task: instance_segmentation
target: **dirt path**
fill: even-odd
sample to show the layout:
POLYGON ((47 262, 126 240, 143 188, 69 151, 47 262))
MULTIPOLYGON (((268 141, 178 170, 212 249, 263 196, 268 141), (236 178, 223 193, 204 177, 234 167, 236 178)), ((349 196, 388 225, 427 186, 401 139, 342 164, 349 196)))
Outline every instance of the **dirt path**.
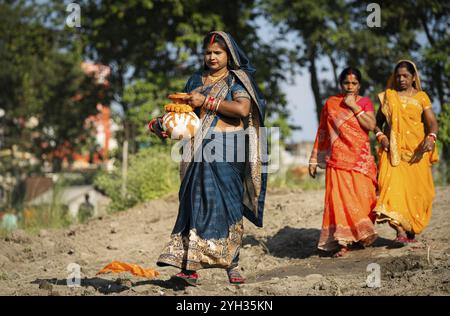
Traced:
POLYGON ((450 203, 450 187, 437 188, 431 224, 419 238, 420 243, 402 248, 390 249, 394 233, 385 224, 377 227, 380 237, 373 247, 354 251, 346 258, 334 259, 320 256, 316 249, 322 217, 323 191, 310 191, 306 192, 291 190, 270 191, 268 195, 265 217, 265 228, 259 229, 247 222, 241 254, 241 265, 248 280, 247 284, 236 286, 229 285, 224 271, 219 269, 201 270, 201 284, 196 287, 185 287, 170 278, 177 270, 173 268, 157 269, 161 274, 158 278, 151 280, 126 275, 111 274, 96 276, 96 272, 113 259, 137 263, 145 267, 156 268, 155 261, 167 240, 175 221, 177 210, 177 198, 152 201, 124 212, 95 219, 84 225, 75 225, 66 230, 43 231, 36 237, 20 231, 5 239, 0 240, 0 295, 450 295, 450 217, 448 212, 450 203), (76 263, 81 267, 82 287, 70 288, 66 286, 67 268, 70 263, 76 263), (367 287, 366 280, 371 272, 366 272, 369 263, 379 263, 381 274, 381 288, 367 287))

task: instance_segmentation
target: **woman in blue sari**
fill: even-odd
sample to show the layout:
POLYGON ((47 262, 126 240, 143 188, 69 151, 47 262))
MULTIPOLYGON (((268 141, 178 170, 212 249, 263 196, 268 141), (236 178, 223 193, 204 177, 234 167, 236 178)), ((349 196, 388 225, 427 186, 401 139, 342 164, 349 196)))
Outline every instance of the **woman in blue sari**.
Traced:
POLYGON ((243 283, 244 279, 239 272, 238 262, 243 232, 243 216, 257 226, 262 227, 267 178, 266 165, 261 156, 267 152, 267 143, 262 129, 264 118, 265 102, 253 78, 254 69, 248 59, 229 34, 215 31, 208 34, 204 40, 204 69, 191 76, 187 82, 185 89, 189 94, 186 100, 192 107, 201 120, 201 127, 195 137, 183 147, 183 160, 181 164, 181 173, 182 181, 179 193, 179 213, 169 242, 163 250, 157 261, 158 266, 175 266, 182 270, 176 275, 190 284, 195 284, 198 278, 197 270, 208 268, 225 268, 231 283, 243 283))

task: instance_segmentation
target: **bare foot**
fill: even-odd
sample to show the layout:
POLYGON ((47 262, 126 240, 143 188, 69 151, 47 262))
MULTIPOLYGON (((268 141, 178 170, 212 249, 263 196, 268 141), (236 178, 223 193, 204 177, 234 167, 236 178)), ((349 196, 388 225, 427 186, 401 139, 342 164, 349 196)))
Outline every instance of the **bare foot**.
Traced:
POLYGON ((390 222, 389 224, 392 228, 396 230, 397 236, 397 238, 404 239, 402 238, 407 238, 407 234, 405 230, 400 226, 391 224, 390 222))
POLYGON ((408 238, 406 234, 406 231, 401 228, 399 229, 397 229, 397 237, 404 238, 408 238))
POLYGON ((342 248, 331 257, 336 258, 337 258, 345 256, 349 250, 347 247, 340 247, 342 248))

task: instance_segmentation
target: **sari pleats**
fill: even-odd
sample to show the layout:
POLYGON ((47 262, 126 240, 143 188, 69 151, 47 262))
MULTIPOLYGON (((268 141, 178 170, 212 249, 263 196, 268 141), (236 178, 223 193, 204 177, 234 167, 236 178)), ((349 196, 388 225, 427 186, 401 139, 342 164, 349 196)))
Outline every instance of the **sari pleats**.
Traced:
MULTIPOLYGON (((363 130, 353 113, 348 107, 343 104, 343 95, 338 95, 329 98, 326 103, 322 112, 315 144, 313 151, 313 158, 316 154, 319 166, 326 169, 326 181, 325 204, 322 228, 318 248, 327 251, 335 250, 339 245, 345 246, 358 241, 363 245, 369 245, 378 237, 374 227, 374 217, 372 210, 376 202, 376 168, 374 158, 370 152, 370 144, 367 132, 363 130)), ((362 98, 359 105, 363 108, 363 102, 370 102, 369 98, 362 98)))
POLYGON ((346 246, 353 242, 360 242, 364 245, 370 245, 377 237, 373 223, 375 215, 371 212, 376 202, 376 197, 375 186, 370 178, 358 172, 350 170, 344 170, 331 167, 327 167, 326 172, 326 182, 325 205, 322 228, 318 248, 327 251, 334 250, 339 245, 346 246))
POLYGON ((391 132, 389 136, 391 145, 389 152, 381 151, 379 166, 379 174, 378 179, 380 191, 379 198, 375 210, 377 214, 377 222, 389 222, 394 225, 401 225, 406 231, 417 234, 421 233, 428 224, 432 214, 432 204, 435 194, 431 169, 431 165, 438 160, 436 147, 433 152, 426 152, 420 161, 413 164, 409 162, 417 148, 426 135, 422 121, 422 113, 424 108, 432 106, 424 91, 420 91, 413 97, 399 97, 395 90, 389 89, 383 95, 382 109, 387 119, 391 132))

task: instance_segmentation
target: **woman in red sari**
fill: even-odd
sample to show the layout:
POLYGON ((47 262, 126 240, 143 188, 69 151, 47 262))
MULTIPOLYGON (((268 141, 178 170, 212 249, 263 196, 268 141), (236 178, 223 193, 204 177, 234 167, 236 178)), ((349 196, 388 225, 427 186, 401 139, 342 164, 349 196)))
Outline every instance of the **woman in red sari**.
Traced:
POLYGON ((374 217, 372 210, 376 203, 376 167, 374 159, 370 151, 368 132, 374 129, 376 124, 373 105, 369 98, 359 96, 361 74, 359 70, 350 67, 343 70, 339 77, 342 93, 328 98, 322 110, 316 138, 309 164, 309 173, 314 178, 317 170, 317 166, 326 169, 326 181, 325 204, 322 229, 318 248, 327 251, 335 251, 333 257, 341 257, 349 250, 348 246, 353 243, 358 243, 363 246, 369 245, 378 237, 374 227, 374 217))

